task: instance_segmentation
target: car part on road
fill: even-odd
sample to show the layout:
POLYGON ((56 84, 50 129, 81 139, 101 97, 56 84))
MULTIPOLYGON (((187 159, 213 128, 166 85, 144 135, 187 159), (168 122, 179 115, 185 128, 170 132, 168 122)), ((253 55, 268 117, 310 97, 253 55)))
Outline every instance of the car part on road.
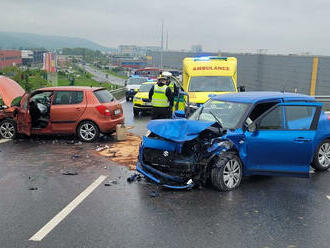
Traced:
POLYGON ((140 181, 142 178, 140 174, 136 173, 127 178, 127 182, 131 183, 135 181, 140 181))
POLYGON ((8 139, 12 139, 16 138, 17 132, 16 122, 14 120, 10 119, 4 119, 0 124, 0 136, 3 138, 8 139))
POLYGON ((91 121, 84 121, 80 123, 77 129, 77 132, 78 136, 82 141, 87 142, 92 142, 99 138, 100 133, 99 129, 95 123, 91 121))
POLYGON ((318 147, 311 165, 315 170, 319 171, 323 171, 327 170, 330 166, 330 139, 327 139, 323 141, 318 147))
POLYGON ((75 175, 78 175, 78 172, 74 171, 66 170, 67 171, 63 171, 62 174, 65 175, 73 175, 71 176, 75 175))

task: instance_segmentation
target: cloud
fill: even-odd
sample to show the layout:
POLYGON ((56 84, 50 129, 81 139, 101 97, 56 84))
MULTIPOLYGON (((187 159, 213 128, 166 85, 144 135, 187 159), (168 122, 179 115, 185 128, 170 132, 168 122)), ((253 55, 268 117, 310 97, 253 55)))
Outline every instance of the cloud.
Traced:
POLYGON ((165 1, 155 0, 128 0, 124 1, 110 0, 99 0, 95 1, 85 0, 56 0, 1 0, 2 13, 0 19, 2 31, 30 32, 43 34, 73 36, 87 38, 106 46, 114 47, 121 44, 160 45, 160 36, 161 20, 164 19, 166 28, 169 34, 169 47, 173 49, 189 49, 194 44, 201 44, 205 50, 213 51, 222 50, 247 50, 254 51, 259 48, 266 48, 273 52, 311 51, 309 52, 330 54, 328 46, 330 39, 329 28, 330 18, 328 14, 330 3, 325 0, 285 0, 272 1, 256 0, 239 0, 233 1, 215 0, 169 0, 165 1))

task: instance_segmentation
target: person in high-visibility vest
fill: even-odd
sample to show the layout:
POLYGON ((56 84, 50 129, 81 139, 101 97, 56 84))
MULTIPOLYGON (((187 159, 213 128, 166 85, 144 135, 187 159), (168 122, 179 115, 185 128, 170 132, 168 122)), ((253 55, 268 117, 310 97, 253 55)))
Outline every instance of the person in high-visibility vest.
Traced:
POLYGON ((171 118, 173 105, 173 94, 171 90, 166 84, 166 77, 161 76, 160 78, 159 76, 157 83, 150 89, 149 94, 149 98, 151 101, 153 107, 152 112, 152 119, 164 119, 171 118))

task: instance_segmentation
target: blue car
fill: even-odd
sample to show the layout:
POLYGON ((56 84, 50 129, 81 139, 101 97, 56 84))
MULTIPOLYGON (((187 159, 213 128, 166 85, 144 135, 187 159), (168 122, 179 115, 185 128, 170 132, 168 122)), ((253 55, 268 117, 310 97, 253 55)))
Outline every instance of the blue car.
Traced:
POLYGON ((322 110, 322 103, 316 102, 313 97, 300 94, 272 92, 243 92, 241 93, 211 96, 210 100, 197 110, 187 119, 157 120, 150 121, 147 127, 150 131, 144 136, 140 147, 137 165, 137 170, 150 179, 164 187, 178 189, 190 188, 195 185, 204 184, 210 181, 215 188, 222 191, 231 191, 240 185, 243 176, 260 175, 309 177, 310 166, 319 171, 326 171, 330 165, 330 123, 327 116, 322 110))

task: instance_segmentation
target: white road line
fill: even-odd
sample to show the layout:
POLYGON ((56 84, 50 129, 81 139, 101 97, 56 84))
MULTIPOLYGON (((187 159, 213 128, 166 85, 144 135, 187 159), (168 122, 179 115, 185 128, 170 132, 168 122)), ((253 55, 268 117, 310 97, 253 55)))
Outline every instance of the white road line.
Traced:
POLYGON ((67 216, 92 192, 108 177, 106 176, 102 175, 97 179, 90 185, 81 193, 70 203, 61 211, 54 217, 44 226, 35 234, 28 240, 35 241, 40 241, 50 232, 67 216))
POLYGON ((328 195, 326 196, 328 200, 330 200, 330 196, 328 195))
POLYGON ((119 103, 122 104, 126 102, 126 100, 124 100, 119 103))
POLYGON ((0 139, 0 144, 3 143, 10 141, 12 139, 0 139))

